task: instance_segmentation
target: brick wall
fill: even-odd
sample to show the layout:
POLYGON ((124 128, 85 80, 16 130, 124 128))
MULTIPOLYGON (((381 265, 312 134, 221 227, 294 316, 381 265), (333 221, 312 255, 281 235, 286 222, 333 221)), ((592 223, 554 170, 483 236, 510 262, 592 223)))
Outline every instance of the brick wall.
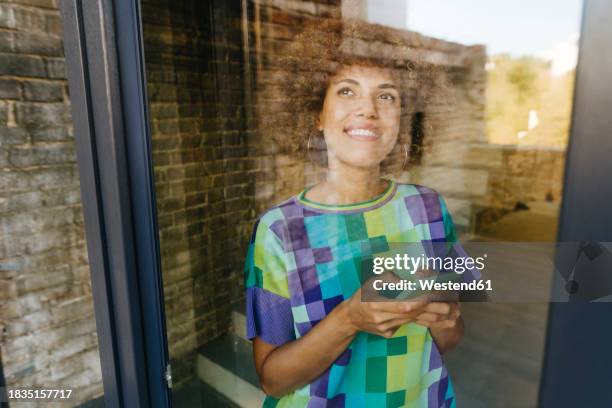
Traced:
POLYGON ((489 224, 498 220, 506 214, 516 209, 518 204, 523 203, 529 207, 536 206, 538 214, 556 218, 560 207, 563 188, 563 176, 565 165, 566 152, 564 148, 554 147, 521 145, 523 146, 488 144, 478 143, 471 146, 469 158, 469 164, 471 168, 488 173, 488 183, 485 195, 472 203, 479 208, 474 227, 478 231, 486 229, 489 224))
POLYGON ((93 311, 78 178, 64 60, 60 17, 55 0, 0 1, 0 264, 0 347, 7 385, 16 386, 36 385, 41 386, 64 385, 78 389, 75 402, 84 402, 103 393, 93 311))
POLYGON ((511 208, 519 201, 527 203, 534 202, 549 202, 559 206, 562 198, 562 187, 566 152, 564 148, 540 146, 503 146, 499 146, 501 161, 491 176, 490 192, 491 198, 490 206, 496 207, 511 208))
POLYGON ((144 0, 142 4, 145 50, 156 184, 168 335, 174 375, 178 383, 193 376, 193 357, 198 347, 228 331, 232 307, 240 302, 242 275, 241 255, 244 251, 247 227, 254 216, 252 209, 253 184, 247 173, 258 159, 246 157, 245 140, 247 134, 244 107, 241 43, 240 8, 218 2, 214 5, 207 1, 164 1, 144 0), (210 25, 213 18, 219 26, 210 25))

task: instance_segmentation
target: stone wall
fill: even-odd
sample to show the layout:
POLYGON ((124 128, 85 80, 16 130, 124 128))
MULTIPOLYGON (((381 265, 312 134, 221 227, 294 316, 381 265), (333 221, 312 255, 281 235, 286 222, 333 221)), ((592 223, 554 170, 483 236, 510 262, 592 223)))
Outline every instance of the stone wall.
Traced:
POLYGON ((473 227, 476 232, 486 229, 487 225, 498 220, 511 211, 532 208, 541 215, 556 218, 559 210, 562 197, 564 172, 566 153, 564 148, 542 146, 516 145, 504 145, 477 143, 471 146, 469 157, 469 167, 477 171, 486 173, 488 181, 485 195, 472 202, 475 218, 473 222, 473 227))
MULTIPOLYGON (((566 152, 564 148, 544 147, 514 146, 502 145, 497 148, 500 158, 499 165, 492 170, 490 187, 490 206, 495 207, 510 208, 515 207, 517 202, 529 203, 534 202, 549 202, 559 206, 562 198, 562 187, 566 152)), ((489 148, 495 148, 494 144, 489 148)))
MULTIPOLYGON (((267 205, 270 193, 277 193, 281 185, 296 175, 288 171, 293 164, 271 149, 270 143, 257 137, 257 125, 253 113, 256 103, 252 96, 256 84, 244 73, 248 52, 243 46, 245 33, 240 2, 142 0, 143 26, 156 184, 164 290, 169 346, 174 378, 178 384, 189 379, 194 375, 194 357, 199 347, 229 331, 232 308, 243 308, 243 264, 247 245, 255 219, 267 205)), ((248 2, 250 17, 246 30, 252 30, 254 21, 261 16, 255 13, 254 4, 248 2)), ((315 3, 293 2, 302 6, 315 3)))
POLYGON ((284 153, 275 142, 270 127, 266 125, 274 115, 286 114, 282 108, 287 101, 279 100, 270 89, 286 87, 282 73, 275 62, 292 40, 301 30, 305 22, 309 20, 324 19, 339 11, 341 7, 341 0, 282 1, 274 0, 250 0, 249 5, 249 21, 248 52, 251 75, 249 83, 253 105, 250 111, 253 125, 251 136, 248 141, 248 154, 252 157, 260 157, 260 164, 255 173, 255 213, 260 214, 271 206, 299 192, 307 185, 315 183, 324 177, 325 171, 301 154, 293 155, 284 153))
POLYGON ((12 386, 69 386, 75 388, 76 399, 66 406, 86 401, 103 393, 93 309, 78 176, 67 86, 60 17, 55 0, 0 1, 0 265, 0 348, 6 383, 12 386))

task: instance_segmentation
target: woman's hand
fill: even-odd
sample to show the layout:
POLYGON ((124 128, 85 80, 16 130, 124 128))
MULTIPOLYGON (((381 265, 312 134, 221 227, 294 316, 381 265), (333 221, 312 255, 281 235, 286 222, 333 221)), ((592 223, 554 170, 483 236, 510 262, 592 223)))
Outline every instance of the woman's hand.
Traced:
POLYGON ((258 337, 255 337, 253 350, 256 370, 260 379, 260 386, 266 394, 279 398, 288 393, 309 383, 323 373, 347 348, 359 331, 364 331, 390 338, 402 324, 412 321, 423 312, 421 308, 429 301, 424 298, 410 301, 385 302, 381 301, 367 302, 361 300, 361 287, 350 297, 338 305, 324 318, 302 337, 279 346, 267 343, 258 337))
POLYGON ((427 300, 423 298, 407 301, 362 301, 361 296, 361 288, 359 288, 351 297, 343 302, 350 325, 356 333, 358 331, 363 331, 379 335, 388 338, 392 337, 399 327, 406 323, 416 321, 417 318, 424 313, 423 307, 427 304, 427 300))
MULTIPOLYGON (((302 337, 279 346, 268 344, 259 337, 255 337, 253 350, 256 369, 260 379, 261 388, 266 394, 279 398, 286 394, 311 382, 327 369, 349 345, 358 331, 364 331, 390 338, 402 324, 416 322, 420 315, 422 320, 432 317, 426 313, 444 312, 437 314, 448 315, 441 306, 427 306, 438 302, 432 302, 425 296, 409 301, 362 301, 361 287, 355 293, 332 310, 329 314, 302 337)), ((453 329, 442 329, 430 328, 432 335, 442 353, 455 341, 457 331, 453 329)))
POLYGON ((422 311, 423 312, 416 316, 415 323, 416 323, 429 328, 454 328, 459 322, 461 315, 460 302, 431 302, 423 307, 422 311))
POLYGON ((422 313, 417 316, 415 322, 416 323, 429 328, 431 334, 440 352, 444 353, 455 347, 461 340, 464 334, 464 323, 461 317, 460 302, 430 302, 422 309, 422 313))

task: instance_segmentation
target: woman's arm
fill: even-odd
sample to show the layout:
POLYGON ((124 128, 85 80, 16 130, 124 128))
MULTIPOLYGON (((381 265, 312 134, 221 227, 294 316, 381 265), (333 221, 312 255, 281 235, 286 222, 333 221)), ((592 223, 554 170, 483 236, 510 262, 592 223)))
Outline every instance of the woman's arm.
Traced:
POLYGON ((254 338, 254 359, 262 390, 267 394, 277 398, 312 381, 331 365, 348 346, 357 333, 355 329, 350 323, 346 315, 346 309, 344 304, 340 304, 335 308, 303 337, 280 346, 275 346, 267 343, 258 337, 254 338))
POLYGON ((462 340, 464 333, 464 323, 462 317, 458 318, 454 327, 450 328, 430 328, 430 332, 441 354, 443 354, 453 349, 462 340))
POLYGON ((329 314, 302 337, 279 346, 270 345, 256 336, 254 343, 254 361, 262 390, 268 395, 278 398, 311 382, 325 371, 340 355, 348 346, 359 331, 365 331, 390 338, 401 325, 414 320, 422 311, 425 301, 397 302, 361 302, 360 288, 353 296, 336 306, 329 314))

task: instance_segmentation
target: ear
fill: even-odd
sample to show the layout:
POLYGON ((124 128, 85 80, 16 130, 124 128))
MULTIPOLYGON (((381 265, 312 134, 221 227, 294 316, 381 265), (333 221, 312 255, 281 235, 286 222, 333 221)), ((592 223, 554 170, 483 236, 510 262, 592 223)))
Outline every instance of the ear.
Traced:
POLYGON ((316 120, 316 124, 315 124, 318 131, 323 131, 324 127, 321 119, 322 113, 319 113, 319 114, 316 120))

